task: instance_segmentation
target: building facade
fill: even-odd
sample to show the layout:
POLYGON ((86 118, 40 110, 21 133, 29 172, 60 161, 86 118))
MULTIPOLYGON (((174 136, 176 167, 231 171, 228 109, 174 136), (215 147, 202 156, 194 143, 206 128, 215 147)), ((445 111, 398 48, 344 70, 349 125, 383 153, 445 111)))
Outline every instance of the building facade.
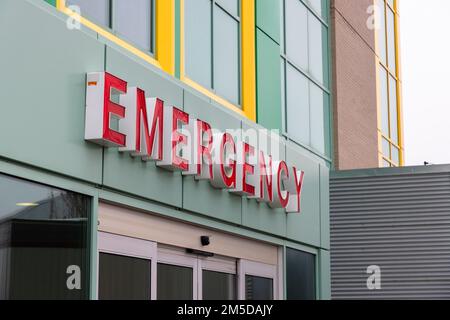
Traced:
POLYGON ((0 299, 328 299, 330 295, 329 193, 329 172, 332 165, 332 139, 329 4, 327 0, 141 0, 137 1, 109 0, 88 1, 84 0, 2 0, 0 4, 0 35, 3 44, 0 62, 0 89, 2 100, 0 134, 0 299))
POLYGON ((450 167, 446 165, 432 166, 360 170, 333 172, 330 180, 331 206, 331 245, 332 299, 450 299, 450 258, 448 249, 450 241, 450 167))
POLYGON ((331 4, 331 24, 333 32, 332 41, 333 67, 334 161, 337 170, 383 167, 393 167, 402 166, 404 162, 404 152, 401 91, 402 85, 399 40, 400 21, 398 8, 400 0, 364 0, 360 1, 346 0, 333 0, 331 4))

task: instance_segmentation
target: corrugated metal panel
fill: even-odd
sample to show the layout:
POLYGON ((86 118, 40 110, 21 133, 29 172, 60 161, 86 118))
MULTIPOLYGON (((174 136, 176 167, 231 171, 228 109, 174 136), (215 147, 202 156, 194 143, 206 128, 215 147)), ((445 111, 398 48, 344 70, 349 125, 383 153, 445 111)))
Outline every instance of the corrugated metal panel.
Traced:
POLYGON ((332 299, 450 299, 450 171, 448 166, 442 166, 439 173, 439 167, 430 167, 428 174, 426 168, 421 168, 418 173, 410 168, 392 170, 384 169, 332 174, 330 183, 331 245, 331 265, 332 299), (366 270, 369 265, 378 265, 381 269, 381 290, 369 290, 366 284, 368 276, 366 270))

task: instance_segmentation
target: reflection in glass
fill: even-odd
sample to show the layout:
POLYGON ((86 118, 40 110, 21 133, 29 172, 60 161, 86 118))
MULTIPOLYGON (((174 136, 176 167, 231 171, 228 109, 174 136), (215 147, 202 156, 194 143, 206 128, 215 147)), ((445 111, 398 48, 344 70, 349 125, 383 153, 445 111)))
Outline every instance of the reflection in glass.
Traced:
POLYGON ((246 275, 245 280, 245 292, 246 300, 273 300, 273 279, 266 278, 255 276, 250 275, 246 275))
POLYGON ((202 278, 203 286, 203 300, 236 300, 237 297, 236 292, 236 276, 232 274, 223 273, 203 270, 203 280, 202 278))
POLYGON ((193 269, 191 268, 158 263, 157 270, 157 300, 193 300, 193 269))
POLYGON ((149 260, 110 254, 100 253, 99 258, 99 291, 98 295, 100 300, 151 300, 151 261, 149 260))
POLYGON ((0 174, 0 300, 7 299, 84 299, 88 298, 88 250, 88 220, 90 203, 89 198, 78 194, 29 182, 0 174), (68 281, 70 275, 74 276, 68 281), (68 269, 73 271, 68 274, 68 269))

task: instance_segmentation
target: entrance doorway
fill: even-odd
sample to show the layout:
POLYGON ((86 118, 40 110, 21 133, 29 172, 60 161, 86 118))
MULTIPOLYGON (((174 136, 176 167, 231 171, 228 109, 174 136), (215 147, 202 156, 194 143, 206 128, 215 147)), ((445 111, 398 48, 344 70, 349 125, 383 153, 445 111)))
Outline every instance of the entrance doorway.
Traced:
POLYGON ((119 300, 202 300, 277 299, 277 270, 276 266, 223 256, 205 254, 201 252, 187 253, 185 249, 166 246, 155 242, 99 232, 98 277, 98 299, 119 300))

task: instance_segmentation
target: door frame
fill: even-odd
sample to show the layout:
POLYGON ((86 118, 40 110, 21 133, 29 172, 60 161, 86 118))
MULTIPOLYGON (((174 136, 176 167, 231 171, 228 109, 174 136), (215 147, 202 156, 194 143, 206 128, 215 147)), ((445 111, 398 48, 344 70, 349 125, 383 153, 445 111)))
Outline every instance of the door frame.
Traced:
POLYGON ((157 262, 157 245, 155 242, 133 238, 126 236, 119 235, 103 232, 98 232, 97 269, 97 277, 96 281, 97 289, 97 295, 96 299, 98 299, 99 290, 98 289, 100 272, 99 274, 99 261, 100 253, 106 253, 123 256, 151 260, 151 292, 150 294, 151 300, 156 300, 157 262))
POLYGON ((245 279, 246 275, 248 275, 266 278, 272 279, 273 283, 273 299, 278 301, 279 297, 279 279, 278 270, 277 266, 258 262, 242 259, 238 260, 238 300, 245 300, 245 279))

